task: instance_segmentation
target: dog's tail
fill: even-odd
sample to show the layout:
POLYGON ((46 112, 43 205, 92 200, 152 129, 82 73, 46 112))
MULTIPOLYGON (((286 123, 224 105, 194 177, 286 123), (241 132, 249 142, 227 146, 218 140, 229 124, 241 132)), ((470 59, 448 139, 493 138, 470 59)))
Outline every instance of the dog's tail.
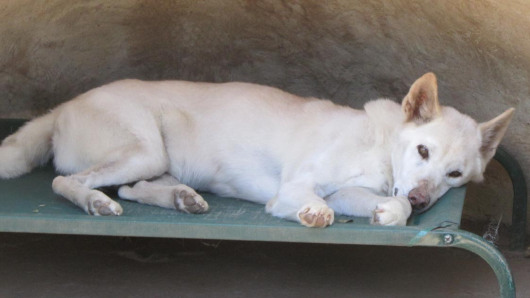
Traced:
POLYGON ((0 178, 4 179, 16 177, 29 172, 35 167, 46 163, 50 158, 52 151, 52 139, 55 123, 56 115, 53 111, 45 115, 35 119, 27 123, 16 132, 5 139, 0 146, 0 178))

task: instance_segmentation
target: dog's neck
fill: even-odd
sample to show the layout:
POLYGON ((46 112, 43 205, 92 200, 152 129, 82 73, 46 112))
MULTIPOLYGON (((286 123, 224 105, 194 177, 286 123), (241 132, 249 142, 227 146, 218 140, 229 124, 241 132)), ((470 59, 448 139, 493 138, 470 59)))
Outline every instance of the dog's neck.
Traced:
POLYGON ((399 133, 404 125, 404 118, 400 104, 390 100, 383 99, 372 101, 367 103, 364 107, 367 116, 372 124, 375 141, 374 146, 380 148, 382 163, 384 166, 385 185, 381 185, 381 190, 388 195, 392 195, 392 189, 394 184, 392 163, 392 151, 396 145, 399 133))

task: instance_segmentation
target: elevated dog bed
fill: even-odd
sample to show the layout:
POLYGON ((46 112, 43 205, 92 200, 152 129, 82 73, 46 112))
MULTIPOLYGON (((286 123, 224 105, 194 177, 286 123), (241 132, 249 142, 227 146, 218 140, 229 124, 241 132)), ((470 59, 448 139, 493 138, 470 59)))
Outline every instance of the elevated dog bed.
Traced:
MULTIPOLYGON (((98 217, 88 215, 68 201, 52 192, 51 183, 55 175, 51 166, 46 166, 35 170, 31 173, 20 178, 0 181, 0 232, 48 233, 63 234, 187 238, 256 241, 269 241, 400 246, 456 247, 468 250, 482 257, 493 269, 498 279, 501 295, 505 297, 515 297, 515 285, 506 260, 496 248, 477 235, 459 229, 466 187, 452 189, 427 212, 411 217, 406 227, 385 227, 370 225, 367 218, 337 217, 334 225, 325 229, 307 228, 296 223, 273 217, 265 213, 264 206, 240 200, 217 197, 210 194, 202 194, 211 207, 207 214, 193 215, 151 206, 120 200, 125 213, 118 217, 98 217)), ((0 135, 2 139, 22 124, 20 120, 0 120, 0 135)), ((526 197, 523 205, 526 211, 526 197)))

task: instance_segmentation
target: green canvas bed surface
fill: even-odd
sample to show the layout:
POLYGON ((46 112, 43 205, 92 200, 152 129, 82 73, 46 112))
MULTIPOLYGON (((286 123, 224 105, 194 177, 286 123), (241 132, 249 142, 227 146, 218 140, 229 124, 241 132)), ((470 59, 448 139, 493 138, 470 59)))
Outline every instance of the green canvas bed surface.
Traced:
POLYGON ((325 229, 309 229, 297 223, 273 217, 265 213, 264 206, 241 200, 219 197, 206 193, 202 194, 209 203, 211 209, 205 214, 188 214, 158 207, 117 199, 125 210, 121 216, 102 217, 90 216, 69 201, 53 193, 51 189, 51 181, 56 175, 50 166, 38 169, 20 178, 0 181, 0 200, 2 204, 0 211, 1 231, 47 233, 100 235, 221 239, 242 240, 277 241, 360 244, 384 244, 409 245, 413 241, 422 240, 413 238, 426 228, 432 229, 445 225, 457 226, 459 222, 459 213, 462 207, 465 188, 452 189, 431 211, 411 218, 408 228, 398 227, 383 227, 370 225, 368 218, 338 217, 334 225, 325 229))
MULTIPOLYGON (((515 287, 511 273, 503 256, 496 248, 480 237, 459 229, 460 221, 465 195, 465 187, 450 189, 428 212, 412 216, 405 227, 386 227, 370 225, 368 218, 357 218, 341 216, 336 217, 334 225, 324 229, 308 228, 296 223, 273 217, 265 213, 264 206, 241 200, 219 197, 206 193, 202 194, 211 207, 207 214, 187 214, 180 212, 117 199, 124 209, 122 216, 100 217, 87 215, 84 211, 65 199, 53 193, 51 183, 56 174, 51 166, 36 169, 31 173, 15 179, 0 180, 0 232, 46 233, 88 235, 158 237, 255 241, 271 241, 374 245, 457 247, 471 251, 482 257, 493 269, 498 279, 501 295, 505 297, 515 297, 515 287)), ((12 120, 0 120, 0 138, 2 139, 21 125, 22 121, 12 120)))

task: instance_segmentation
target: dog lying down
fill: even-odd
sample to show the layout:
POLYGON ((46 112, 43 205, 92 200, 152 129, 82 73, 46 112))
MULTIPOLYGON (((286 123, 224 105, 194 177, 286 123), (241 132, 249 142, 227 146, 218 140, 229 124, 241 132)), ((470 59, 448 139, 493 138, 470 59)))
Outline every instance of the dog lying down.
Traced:
POLYGON ((334 222, 334 212, 347 215, 371 217, 374 225, 405 225, 412 211, 423 212, 433 205, 449 188, 461 186, 469 181, 481 181, 485 170, 507 128, 514 110, 510 109, 491 121, 479 124, 452 108, 439 105, 435 74, 427 73, 414 83, 400 105, 392 101, 383 99, 368 102, 363 111, 312 98, 303 98, 269 87, 245 83, 225 83, 221 84, 174 81, 147 82, 136 80, 121 80, 89 91, 57 107, 48 114, 31 121, 3 141, 0 151, 0 177, 5 179, 20 176, 53 157, 56 170, 63 175, 55 177, 52 186, 54 191, 93 215, 119 215, 123 212, 121 205, 96 188, 119 185, 119 198, 191 213, 208 212, 209 205, 195 190, 266 204, 266 211, 274 216, 296 221, 308 227, 326 227, 334 222))

